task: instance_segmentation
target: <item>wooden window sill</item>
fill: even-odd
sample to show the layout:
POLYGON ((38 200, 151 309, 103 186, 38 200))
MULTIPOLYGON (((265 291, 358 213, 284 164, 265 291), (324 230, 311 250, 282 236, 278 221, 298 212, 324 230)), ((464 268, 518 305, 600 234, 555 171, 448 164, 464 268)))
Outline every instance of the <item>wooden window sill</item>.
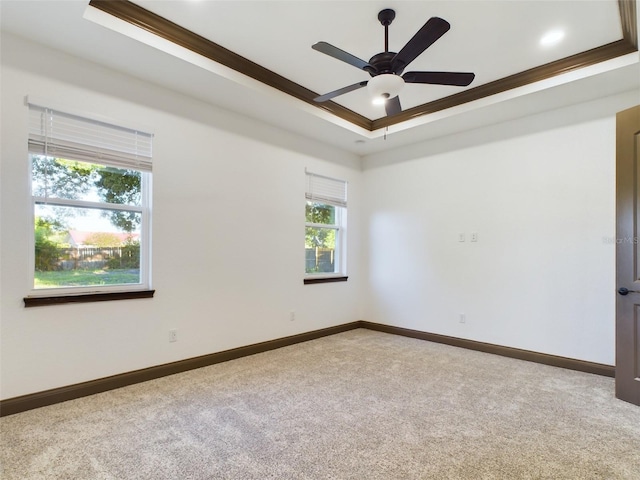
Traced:
POLYGON ((139 291, 129 291, 102 293, 95 293, 71 295, 48 296, 38 297, 24 297, 25 308, 51 305, 74 303, 85 303, 106 301, 148 298, 152 298, 156 290, 141 290, 139 291))
POLYGON ((314 278, 310 277, 304 279, 304 284, 330 283, 335 282, 345 282, 349 279, 348 278, 347 276, 341 276, 337 277, 324 277, 314 278))

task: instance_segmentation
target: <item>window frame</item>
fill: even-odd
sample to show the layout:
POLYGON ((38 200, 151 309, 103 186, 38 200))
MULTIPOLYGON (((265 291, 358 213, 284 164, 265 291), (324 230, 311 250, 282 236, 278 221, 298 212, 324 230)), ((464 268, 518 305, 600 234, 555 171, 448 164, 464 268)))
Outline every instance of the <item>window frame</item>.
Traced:
POLYGON ((305 239, 306 237, 306 228, 332 229, 336 231, 334 258, 334 272, 307 273, 305 266, 304 279, 304 284, 323 283, 344 281, 348 280, 347 271, 347 207, 346 196, 347 182, 345 181, 313 173, 306 171, 307 181, 307 187, 305 195, 305 239), (306 221, 306 207, 309 202, 322 205, 328 205, 334 207, 335 216, 334 223, 329 224, 310 222, 306 221), (313 178, 320 179, 321 182, 335 182, 335 184, 342 184, 344 191, 336 196, 334 201, 330 198, 322 196, 316 197, 310 190, 309 182, 313 181, 313 178))
MULTIPOLYGON (((29 294, 26 298, 42 298, 71 296, 100 295, 115 293, 147 291, 151 291, 151 204, 152 172, 139 170, 130 167, 126 170, 135 170, 141 173, 141 200, 139 206, 96 201, 37 196, 33 194, 32 187, 33 183, 32 162, 34 154, 28 154, 29 158, 30 202, 30 224, 31 228, 29 237, 30 259, 29 294), (140 283, 104 285, 70 286, 35 288, 35 239, 34 230, 36 206, 40 204, 72 208, 86 208, 101 211, 126 211, 140 213, 141 218, 140 229, 140 283)), ((89 163, 83 160, 76 160, 72 158, 64 158, 68 160, 89 163)), ((97 161, 93 164, 110 167, 97 161)), ((63 302, 50 302, 54 303, 65 303, 63 302)))
POLYGON ((82 114, 70 113, 41 106, 41 102, 31 103, 27 97, 25 104, 29 107, 29 146, 27 154, 28 176, 28 189, 30 214, 25 217, 29 219, 28 247, 30 252, 29 259, 28 294, 24 299, 25 307, 57 304, 141 298, 152 298, 155 292, 152 288, 152 187, 151 146, 153 134, 117 125, 108 120, 100 119, 82 114), (45 205, 103 211, 121 211, 134 212, 140 215, 139 235, 140 251, 139 282, 107 285, 61 286, 35 288, 36 242, 34 227, 38 205, 45 205), (140 172, 140 205, 112 203, 95 199, 83 200, 34 195, 33 159, 37 156, 74 161, 113 168, 140 172), (64 128, 66 119, 84 124, 94 136, 67 137, 56 137, 48 123, 55 124, 56 119, 60 128, 64 128), (96 132, 105 132, 107 137, 95 136, 96 132), (38 124, 37 115, 43 115, 43 120, 38 124), (115 140, 108 136, 113 132, 117 135, 115 140), (74 155, 74 147, 79 154, 74 155), (53 146, 49 151, 47 145, 53 146))

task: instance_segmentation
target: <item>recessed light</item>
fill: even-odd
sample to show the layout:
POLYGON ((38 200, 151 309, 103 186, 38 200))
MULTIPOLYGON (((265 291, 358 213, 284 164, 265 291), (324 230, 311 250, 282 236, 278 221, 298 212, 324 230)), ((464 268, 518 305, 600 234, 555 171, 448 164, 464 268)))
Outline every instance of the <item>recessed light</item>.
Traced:
POLYGON ((541 46, 546 47, 552 46, 558 44, 564 38, 565 34, 564 30, 556 29, 557 30, 552 30, 544 34, 541 38, 539 42, 541 46))

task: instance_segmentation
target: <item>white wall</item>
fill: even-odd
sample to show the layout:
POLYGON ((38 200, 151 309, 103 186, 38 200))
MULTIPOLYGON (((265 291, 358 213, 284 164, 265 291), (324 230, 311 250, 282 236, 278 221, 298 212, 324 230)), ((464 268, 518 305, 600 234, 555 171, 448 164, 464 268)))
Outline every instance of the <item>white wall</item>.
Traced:
POLYGON ((361 159, 319 143, 293 135, 135 79, 4 34, 2 38, 0 197, 0 299, 1 393, 3 399, 361 319, 613 365, 614 361, 614 246, 604 241, 615 233, 614 165, 615 161, 614 112, 637 103, 637 92, 547 113, 361 159), (153 282, 157 291, 154 299, 24 308, 22 298, 29 293, 29 202, 25 95, 31 95, 73 108, 106 116, 124 124, 146 125, 154 134, 153 282), (349 180, 349 282, 306 286, 302 285, 304 168, 349 180), (178 328, 179 342, 168 343, 168 329, 178 328), (186 247, 183 256, 174 255, 176 245, 186 247), (479 242, 468 242, 471 232, 478 232, 479 242), (289 322, 289 310, 296 310, 297 321, 289 322), (460 312, 468 316, 465 325, 458 322, 460 312), (461 231, 467 234, 467 242, 457 242, 461 231))
POLYGON ((364 159, 366 226, 369 239, 368 264, 369 290, 365 319, 375 322, 612 365, 614 364, 615 290, 615 245, 606 241, 615 236, 615 113, 637 102, 637 91, 631 93, 490 127, 364 159), (472 231, 478 233, 478 243, 469 242, 472 231), (459 233, 466 233, 466 242, 459 242, 459 233), (459 323, 460 313, 466 314, 466 323, 459 323))
POLYGON ((2 39, 1 254, 1 399, 12 397, 349 322, 361 318, 359 309, 361 288, 359 234, 361 175, 359 158, 103 68, 4 34, 2 39), (28 239, 32 232, 28 191, 27 116, 24 95, 35 96, 69 108, 108 117, 123 125, 145 125, 155 134, 153 188, 153 299, 62 305, 24 309, 22 298, 30 292, 28 239), (303 286, 305 169, 349 180, 349 282, 303 286), (168 343, 168 329, 178 329, 178 343, 168 343), (289 311, 296 311, 296 322, 289 321, 289 311))

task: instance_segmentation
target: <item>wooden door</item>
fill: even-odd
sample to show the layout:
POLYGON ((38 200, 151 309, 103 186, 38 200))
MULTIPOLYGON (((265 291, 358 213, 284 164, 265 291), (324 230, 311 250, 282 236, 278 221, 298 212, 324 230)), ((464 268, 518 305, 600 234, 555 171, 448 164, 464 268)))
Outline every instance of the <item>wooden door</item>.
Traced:
POLYGON ((640 406, 640 227, 640 105, 617 114, 617 137, 616 141, 617 161, 617 224, 616 247, 617 291, 616 314, 616 396, 620 399, 640 406))

